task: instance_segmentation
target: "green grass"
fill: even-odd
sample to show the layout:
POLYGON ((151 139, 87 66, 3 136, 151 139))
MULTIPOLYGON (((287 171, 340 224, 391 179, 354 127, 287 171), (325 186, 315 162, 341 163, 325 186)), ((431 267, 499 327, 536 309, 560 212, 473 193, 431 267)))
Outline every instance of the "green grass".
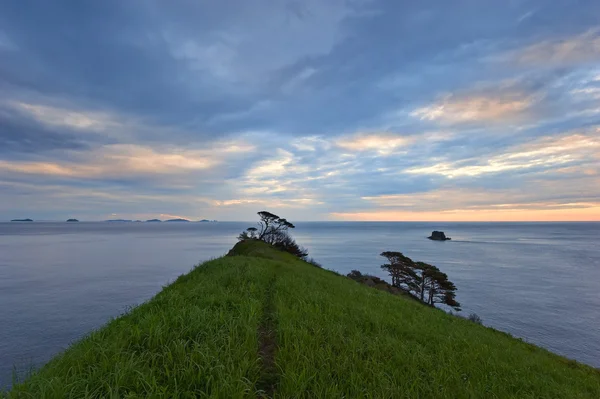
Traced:
POLYGON ((249 241, 236 245, 230 256, 205 263, 166 288, 153 299, 74 345, 24 382, 14 386, 8 397, 56 398, 105 397, 214 397, 228 398, 272 396, 277 397, 312 398, 316 397, 431 398, 600 398, 600 372, 488 328, 422 305, 412 300, 370 288, 307 264, 262 243, 249 241))

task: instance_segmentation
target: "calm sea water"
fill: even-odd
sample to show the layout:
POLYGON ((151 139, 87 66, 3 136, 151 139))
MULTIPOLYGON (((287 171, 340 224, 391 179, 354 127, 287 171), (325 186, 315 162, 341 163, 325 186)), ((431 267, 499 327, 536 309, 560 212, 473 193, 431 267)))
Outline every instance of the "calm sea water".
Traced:
MULTIPOLYGON (((456 283, 464 314, 477 313, 486 324, 581 362, 600 368, 600 223, 320 223, 298 223, 294 234, 298 242, 307 247, 311 255, 326 267, 345 273, 355 269, 385 277, 378 265, 383 263, 378 254, 386 250, 400 251, 414 259, 437 265, 456 283), (436 242, 425 239, 433 229, 446 231, 453 241, 436 242)), ((127 309, 150 298, 166 284, 201 261, 222 255, 236 242, 235 236, 249 223, 98 223, 0 223, 0 386, 10 386, 14 369, 21 374, 34 367, 39 366, 73 342, 127 309)))

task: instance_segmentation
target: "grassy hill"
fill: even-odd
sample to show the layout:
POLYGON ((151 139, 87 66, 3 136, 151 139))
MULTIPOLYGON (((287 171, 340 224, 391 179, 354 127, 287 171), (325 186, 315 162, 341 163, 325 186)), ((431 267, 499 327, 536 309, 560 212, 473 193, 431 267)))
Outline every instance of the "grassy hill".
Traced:
POLYGON ((256 397, 355 398, 600 398, 600 372, 516 339, 505 334, 444 313, 406 298, 370 288, 308 264, 259 242, 248 241, 237 244, 228 256, 204 263, 180 278, 149 301, 78 342, 26 381, 13 387, 8 397, 54 398, 113 397, 214 397, 229 398, 256 397))

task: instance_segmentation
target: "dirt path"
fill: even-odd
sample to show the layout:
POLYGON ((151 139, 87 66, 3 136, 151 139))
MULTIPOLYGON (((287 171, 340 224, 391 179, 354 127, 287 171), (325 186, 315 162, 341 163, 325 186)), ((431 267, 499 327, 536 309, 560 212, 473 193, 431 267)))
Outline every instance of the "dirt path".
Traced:
POLYGON ((276 341, 277 333, 275 304, 274 300, 276 276, 274 274, 267 287, 263 311, 263 316, 260 324, 258 330, 259 356, 261 360, 261 377, 257 383, 256 388, 259 397, 268 398, 272 398, 278 383, 279 375, 275 363, 275 357, 277 350, 277 343, 276 341))

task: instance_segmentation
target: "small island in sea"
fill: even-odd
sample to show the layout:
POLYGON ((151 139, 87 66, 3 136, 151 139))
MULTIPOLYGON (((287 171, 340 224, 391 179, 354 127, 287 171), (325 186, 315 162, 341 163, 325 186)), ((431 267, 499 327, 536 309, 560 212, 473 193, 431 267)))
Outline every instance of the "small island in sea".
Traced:
POLYGON ((440 231, 433 231, 431 235, 431 236, 428 237, 430 240, 441 241, 451 240, 451 238, 446 236, 444 232, 440 231))
POLYGON ((33 222, 33 220, 28 218, 26 219, 14 219, 10 221, 12 222, 33 222))
POLYGON ((109 219, 111 220, 106 220, 106 222, 132 222, 132 220, 122 219, 109 219))
POLYGON ((146 220, 146 222, 151 223, 161 222, 161 220, 157 219, 149 219, 151 220, 146 220))
POLYGON ((79 222, 79 220, 77 219, 71 218, 66 221, 67 222, 79 222))
POLYGON ((181 218, 174 218, 176 219, 171 219, 165 221, 167 222, 190 222, 190 220, 181 218))

